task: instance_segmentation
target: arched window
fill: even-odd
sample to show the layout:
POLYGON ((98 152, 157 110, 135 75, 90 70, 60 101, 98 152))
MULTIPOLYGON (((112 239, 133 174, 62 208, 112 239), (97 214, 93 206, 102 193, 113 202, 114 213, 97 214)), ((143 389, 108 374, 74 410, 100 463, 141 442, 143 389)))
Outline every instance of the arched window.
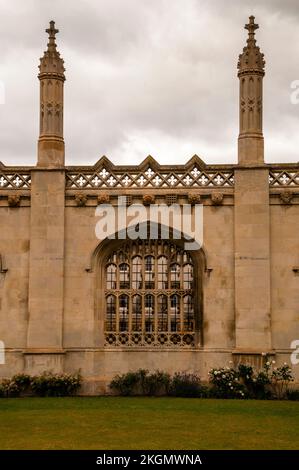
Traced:
POLYGON ((105 293, 106 301, 105 334, 106 345, 110 346, 143 347, 187 347, 194 346, 195 328, 193 261, 190 254, 170 241, 161 240, 140 240, 124 242, 120 249, 113 252, 108 258, 105 267, 105 293))

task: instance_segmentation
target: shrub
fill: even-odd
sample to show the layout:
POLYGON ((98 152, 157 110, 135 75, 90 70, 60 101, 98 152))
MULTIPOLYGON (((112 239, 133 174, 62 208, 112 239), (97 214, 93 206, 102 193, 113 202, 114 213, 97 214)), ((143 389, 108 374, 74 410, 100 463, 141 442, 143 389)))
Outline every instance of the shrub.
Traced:
POLYGON ((247 395, 247 390, 245 386, 240 381, 239 372, 233 368, 229 367, 224 368, 216 369, 211 369, 209 373, 210 381, 212 383, 211 396, 218 398, 245 398, 247 395))
POLYGON ((275 361, 267 361, 261 370, 257 371, 250 365, 240 364, 236 369, 228 367, 219 369, 212 369, 209 373, 211 382, 213 386, 211 390, 211 394, 216 397, 229 398, 248 398, 265 399, 276 398, 278 399, 287 398, 288 394, 288 388, 289 384, 293 379, 291 368, 286 363, 282 366, 278 367, 274 367, 275 361))
POLYGON ((144 369, 140 369, 135 372, 129 372, 121 375, 117 375, 110 383, 110 388, 124 396, 141 395, 148 395, 150 396, 167 394, 170 382, 170 376, 168 373, 157 371, 153 373, 149 373, 149 371, 144 369))
POLYGON ((246 394, 248 398, 266 399, 271 397, 271 392, 266 388, 270 383, 270 379, 266 368, 256 373, 254 369, 251 365, 239 364, 238 369, 238 374, 241 384, 242 382, 246 389, 246 394))
POLYGON ((289 383, 294 380, 291 369, 285 362, 283 365, 277 368, 274 368, 271 374, 271 381, 270 386, 272 390, 273 396, 278 399, 287 398, 288 392, 289 383))
POLYGON ((14 382, 19 389, 19 393, 22 394, 26 393, 30 393, 31 389, 31 385, 32 377, 30 376, 31 375, 19 373, 21 374, 17 374, 12 377, 11 381, 14 382))
POLYGON ((120 375, 116 375, 110 384, 110 388, 118 393, 123 396, 128 396, 138 394, 138 386, 143 380, 143 378, 148 372, 142 369, 136 372, 130 372, 120 375))
POLYGON ((6 397, 4 398, 11 397, 18 397, 20 394, 21 390, 18 384, 11 379, 2 379, 1 383, 0 384, 0 397, 6 397))
POLYGON ((75 394, 81 386, 82 379, 80 374, 54 374, 50 372, 46 372, 41 375, 32 377, 25 374, 18 374, 9 379, 3 379, 0 383, 0 397, 18 397, 25 394, 34 394, 40 396, 70 396, 75 394))
POLYGON ((171 381, 169 393, 173 396, 182 397, 208 397, 208 391, 207 387, 203 386, 199 377, 195 374, 187 373, 181 372, 183 373, 175 373, 171 381))
POLYGON ((292 390, 288 390, 286 394, 286 398, 289 400, 294 400, 299 401, 299 389, 290 389, 292 390))
POLYGON ((143 386, 143 394, 151 396, 162 395, 167 395, 169 392, 171 380, 170 374, 161 371, 157 371, 146 375, 144 379, 143 386))
POLYGON ((79 389, 81 385, 82 381, 82 377, 79 373, 75 374, 54 374, 50 372, 44 372, 42 375, 31 377, 31 386, 32 390, 36 395, 41 396, 71 396, 75 394, 79 389))
POLYGON ((110 383, 110 388, 115 391, 124 396, 140 395, 155 396, 168 395, 186 397, 199 397, 208 396, 207 388, 202 385, 199 377, 193 374, 181 373, 177 373, 172 377, 167 372, 157 371, 151 373, 147 370, 140 369, 135 372, 129 372, 121 375, 117 375, 110 383))

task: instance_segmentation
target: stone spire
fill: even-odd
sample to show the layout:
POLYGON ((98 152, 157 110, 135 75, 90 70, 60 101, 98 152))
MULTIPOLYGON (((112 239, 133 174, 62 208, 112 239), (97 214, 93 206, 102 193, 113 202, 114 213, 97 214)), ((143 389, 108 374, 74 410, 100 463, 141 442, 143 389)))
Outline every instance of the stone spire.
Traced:
POLYGON ((64 70, 64 62, 57 50, 56 39, 57 30, 54 21, 50 21, 50 26, 46 31, 49 36, 49 41, 47 45, 47 49, 40 61, 38 77, 40 81, 40 133, 38 145, 38 165, 43 166, 60 167, 64 165, 64 150, 63 127, 63 88, 65 79, 64 70))
POLYGON ((245 25, 245 29, 248 30, 248 34, 247 45, 243 48, 243 52, 239 55, 238 68, 238 76, 240 80, 240 107, 239 111, 240 121, 240 129, 238 147, 238 159, 240 164, 255 164, 264 162, 263 122, 262 124, 263 110, 263 77, 265 73, 264 68, 265 64, 264 57, 256 43, 255 34, 255 30, 260 27, 255 22, 255 16, 249 16, 249 23, 245 25))

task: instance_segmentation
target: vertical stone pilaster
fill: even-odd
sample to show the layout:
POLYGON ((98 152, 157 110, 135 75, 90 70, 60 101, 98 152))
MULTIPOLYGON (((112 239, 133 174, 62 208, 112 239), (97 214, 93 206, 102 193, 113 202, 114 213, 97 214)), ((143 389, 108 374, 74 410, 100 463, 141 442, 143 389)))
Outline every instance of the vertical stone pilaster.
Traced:
POLYGON ((254 21, 254 17, 250 16, 249 23, 245 26, 249 34, 243 53, 239 56, 238 69, 238 76, 240 80, 240 132, 238 142, 238 161, 240 168, 235 170, 235 291, 236 351, 264 352, 271 350, 270 283, 270 223, 269 200, 269 172, 264 163, 264 146, 262 120, 263 97, 262 92, 265 60, 257 45, 254 36, 258 26, 254 21))
POLYGON ((55 27, 55 22, 51 21, 50 26, 46 31, 49 35, 49 40, 46 51, 40 61, 38 77, 40 81, 40 132, 38 144, 38 156, 37 167, 31 175, 30 252, 29 277, 29 315, 27 337, 27 348, 25 352, 25 369, 32 374, 44 370, 53 370, 59 372, 63 371, 63 323, 64 289, 65 197, 64 143, 63 134, 63 88, 65 79, 64 72, 64 62, 59 53, 55 41, 55 36, 58 31, 55 27))
POLYGON ((255 169, 241 169, 235 171, 235 293, 236 349, 252 351, 267 351, 271 349, 270 295, 270 226, 268 170, 263 168, 255 169))
POLYGON ((65 184, 65 174, 63 170, 46 171, 32 170, 31 202, 31 221, 30 226, 31 232, 29 278, 29 319, 27 341, 27 349, 61 350, 63 345, 62 331, 63 319, 64 287, 64 224, 65 206, 64 202, 65 184))

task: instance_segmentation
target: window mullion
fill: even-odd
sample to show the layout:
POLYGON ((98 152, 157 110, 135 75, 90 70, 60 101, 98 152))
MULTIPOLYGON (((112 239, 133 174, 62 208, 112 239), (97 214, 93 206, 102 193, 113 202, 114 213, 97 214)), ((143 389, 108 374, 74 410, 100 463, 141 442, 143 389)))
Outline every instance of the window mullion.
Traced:
POLYGON ((156 293, 154 296, 154 331, 156 335, 158 331, 158 297, 156 293))
POLYGON ((141 299, 141 305, 142 321, 142 332, 144 335, 145 331, 145 296, 142 292, 141 299))
POLYGON ((132 295, 130 292, 130 295, 128 297, 128 332, 131 333, 132 331, 132 319, 133 301, 132 295))
POLYGON ((179 301, 180 309, 180 332, 183 333, 184 331, 184 310, 183 299, 183 295, 180 295, 179 293, 180 303, 179 301))
POLYGON ((116 295, 116 333, 119 333, 119 295, 116 295))
POLYGON ((166 313, 168 313, 167 317, 168 327, 168 332, 171 332, 171 296, 169 295, 167 295, 167 306, 168 312, 166 313))

